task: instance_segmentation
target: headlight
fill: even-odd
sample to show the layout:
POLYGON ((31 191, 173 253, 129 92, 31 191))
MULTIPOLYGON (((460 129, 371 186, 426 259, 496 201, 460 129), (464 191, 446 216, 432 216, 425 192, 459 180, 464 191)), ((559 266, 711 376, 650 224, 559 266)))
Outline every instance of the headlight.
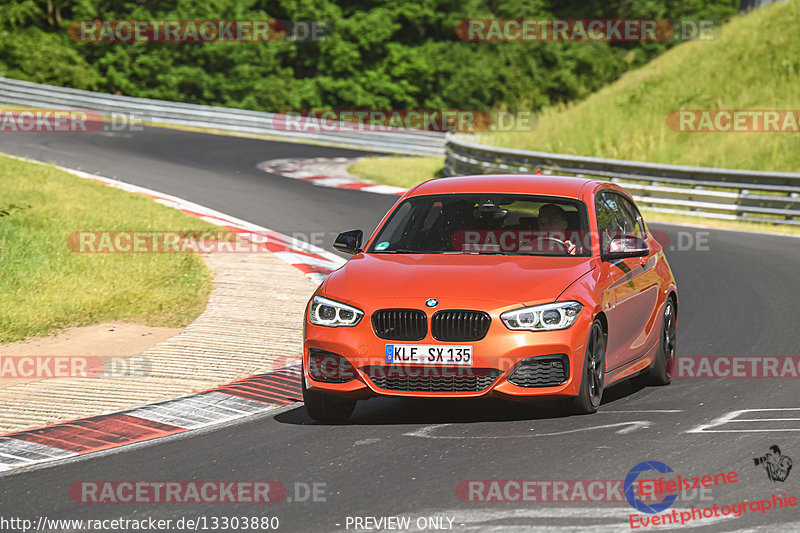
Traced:
POLYGON ((318 296, 314 296, 309 309, 309 320, 312 324, 330 327, 348 327, 356 325, 364 315, 363 311, 349 305, 318 296))
POLYGON ((569 327, 575 322, 582 307, 580 303, 573 301, 568 301, 523 308, 501 314, 501 319, 508 328, 514 330, 547 331, 565 329, 569 327))

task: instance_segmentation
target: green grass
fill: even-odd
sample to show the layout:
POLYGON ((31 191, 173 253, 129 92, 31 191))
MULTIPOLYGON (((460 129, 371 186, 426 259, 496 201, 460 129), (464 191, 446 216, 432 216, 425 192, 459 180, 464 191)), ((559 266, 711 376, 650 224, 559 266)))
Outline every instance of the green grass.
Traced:
POLYGON ((197 254, 112 254, 74 253, 67 248, 67 237, 74 231, 164 230, 169 231, 215 229, 213 225, 159 204, 146 197, 113 188, 46 166, 0 156, 0 307, 0 344, 55 332, 61 328, 118 320, 141 322, 151 325, 176 327, 187 324, 204 310, 211 287, 212 275, 197 254))
POLYGON ((665 163, 797 172, 800 167, 799 133, 693 133, 675 132, 668 127, 666 120, 671 111, 714 109, 737 110, 797 109, 800 104, 800 41, 797 31, 800 26, 800 0, 791 0, 756 9, 749 14, 737 17, 723 27, 718 40, 691 42, 680 45, 577 104, 543 110, 536 130, 528 132, 498 132, 481 134, 477 141, 492 145, 560 153, 665 163))
POLYGON ((440 176, 445 162, 443 157, 368 157, 348 167, 348 172, 356 176, 376 183, 400 187, 409 188, 423 181, 440 176))

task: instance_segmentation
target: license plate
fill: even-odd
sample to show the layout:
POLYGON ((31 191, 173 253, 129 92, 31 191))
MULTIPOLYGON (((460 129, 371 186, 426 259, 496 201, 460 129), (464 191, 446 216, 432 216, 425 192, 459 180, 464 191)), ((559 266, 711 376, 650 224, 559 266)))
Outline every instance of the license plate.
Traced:
POLYGON ((385 349, 385 364, 408 364, 431 365, 454 365, 471 366, 473 361, 473 347, 468 345, 421 345, 399 344, 386 344, 385 349))

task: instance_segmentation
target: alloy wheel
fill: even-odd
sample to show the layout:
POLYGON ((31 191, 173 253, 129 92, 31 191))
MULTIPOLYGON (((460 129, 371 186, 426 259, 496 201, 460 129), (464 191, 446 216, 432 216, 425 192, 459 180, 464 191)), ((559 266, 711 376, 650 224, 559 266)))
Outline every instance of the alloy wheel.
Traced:
POLYGON ((595 406, 599 405, 602 395, 604 381, 605 367, 604 363, 605 345, 605 338, 602 330, 599 324, 595 324, 592 329, 592 332, 589 340, 590 344, 588 351, 589 355, 589 361, 587 367, 587 377, 589 385, 589 394, 592 405, 595 406))

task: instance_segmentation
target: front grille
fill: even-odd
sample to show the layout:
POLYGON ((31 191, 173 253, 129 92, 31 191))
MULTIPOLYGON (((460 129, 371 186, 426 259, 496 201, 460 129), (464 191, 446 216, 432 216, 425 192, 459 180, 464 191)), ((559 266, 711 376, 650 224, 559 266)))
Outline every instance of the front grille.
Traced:
POLYGON ((310 377, 317 381, 332 383, 345 383, 357 378, 357 372, 350 362, 339 354, 315 349, 309 349, 309 364, 308 368, 310 377))
POLYGON ((508 381, 513 384, 523 387, 540 387, 555 386, 563 383, 568 379, 569 373, 569 362, 567 356, 563 355, 543 356, 530 358, 522 361, 515 371, 509 376, 508 381))
POLYGON ((477 341, 483 339, 487 334, 491 321, 490 316, 486 313, 479 311, 453 310, 443 310, 435 313, 431 320, 431 328, 433 337, 437 340, 442 341, 477 341))
POLYGON ((372 316, 372 323, 375 334, 382 339, 393 340, 416 341, 421 340, 427 335, 427 322, 425 313, 421 310, 405 309, 385 309, 374 312, 372 316))
POLYGON ((376 387, 386 390, 413 392, 440 392, 444 393, 471 392, 478 392, 488 389, 501 374, 498 369, 462 367, 430 367, 408 366, 399 367, 383 366, 370 366, 362 368, 376 387))

